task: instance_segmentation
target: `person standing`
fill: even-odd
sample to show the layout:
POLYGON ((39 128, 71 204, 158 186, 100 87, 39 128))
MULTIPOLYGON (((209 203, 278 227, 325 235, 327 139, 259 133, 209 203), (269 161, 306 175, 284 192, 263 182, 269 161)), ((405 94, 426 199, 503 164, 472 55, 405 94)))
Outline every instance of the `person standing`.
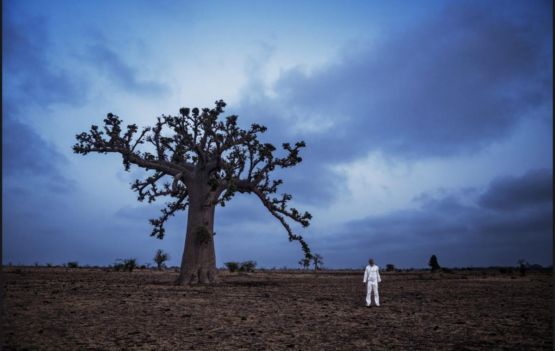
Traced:
POLYGON ((379 272, 379 267, 375 264, 373 258, 369 259, 369 263, 366 267, 364 275, 363 283, 367 284, 366 307, 371 307, 371 297, 372 291, 374 294, 374 300, 376 306, 380 306, 379 300, 378 283, 382 281, 379 272))

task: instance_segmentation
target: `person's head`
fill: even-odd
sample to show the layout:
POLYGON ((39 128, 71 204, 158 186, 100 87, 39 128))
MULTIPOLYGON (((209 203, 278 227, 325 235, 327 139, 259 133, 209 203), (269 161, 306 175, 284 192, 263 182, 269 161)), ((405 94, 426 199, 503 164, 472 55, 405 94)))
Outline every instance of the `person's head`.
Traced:
POLYGON ((372 258, 370 258, 368 262, 372 267, 375 263, 374 264, 374 259, 372 258))

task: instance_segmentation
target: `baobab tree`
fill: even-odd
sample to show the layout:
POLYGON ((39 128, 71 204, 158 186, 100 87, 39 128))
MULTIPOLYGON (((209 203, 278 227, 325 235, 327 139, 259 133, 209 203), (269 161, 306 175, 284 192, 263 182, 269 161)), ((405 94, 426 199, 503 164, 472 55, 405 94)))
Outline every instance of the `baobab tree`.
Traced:
POLYGON ((165 233, 164 224, 174 213, 188 209, 185 245, 182 258, 180 273, 176 283, 211 283, 217 278, 214 244, 214 218, 216 205, 224 206, 237 192, 256 195, 266 209, 281 223, 288 235, 289 241, 299 241, 306 257, 312 258, 310 250, 302 236, 294 233, 290 221, 296 222, 307 228, 312 216, 307 212, 302 213, 288 204, 293 197, 287 193, 276 195, 283 180, 272 177, 273 170, 295 166, 301 162, 300 151, 306 145, 302 140, 292 145, 285 142, 282 146, 285 154, 282 158, 275 156, 276 147, 269 143, 262 143, 258 138, 267 128, 259 124, 252 124, 249 130, 238 128, 236 115, 227 116, 224 121, 219 119, 226 105, 224 101, 218 100, 213 109, 181 108, 177 116, 159 116, 154 127, 147 127, 141 130, 134 124, 129 125, 123 131, 121 118, 111 113, 107 114, 103 128, 93 125, 89 131, 76 135, 77 142, 73 147, 74 152, 85 155, 92 152, 121 154, 126 172, 133 164, 150 172, 146 178, 137 180, 130 186, 138 195, 138 200, 152 202, 161 197, 169 197, 173 200, 166 203, 159 218, 149 220, 154 227, 150 235, 162 239, 165 233))

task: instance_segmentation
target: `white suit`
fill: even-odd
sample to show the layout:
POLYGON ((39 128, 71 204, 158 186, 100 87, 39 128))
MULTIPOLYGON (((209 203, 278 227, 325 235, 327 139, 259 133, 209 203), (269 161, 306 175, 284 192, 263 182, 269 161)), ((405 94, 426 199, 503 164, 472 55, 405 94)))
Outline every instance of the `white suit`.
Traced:
POLYGON ((374 299, 376 306, 380 306, 379 302, 378 283, 382 281, 379 272, 379 268, 376 264, 372 266, 367 264, 364 275, 363 283, 367 283, 367 288, 366 305, 370 307, 371 301, 371 296, 372 290, 374 293, 374 299))

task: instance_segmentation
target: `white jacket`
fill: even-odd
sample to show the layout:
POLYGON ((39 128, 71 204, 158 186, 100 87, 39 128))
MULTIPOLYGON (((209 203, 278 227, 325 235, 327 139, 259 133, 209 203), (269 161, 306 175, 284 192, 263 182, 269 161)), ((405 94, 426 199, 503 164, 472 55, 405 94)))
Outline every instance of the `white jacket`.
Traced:
POLYGON ((376 284, 382 281, 379 273, 379 267, 376 265, 373 266, 367 265, 365 270, 363 282, 365 283, 367 282, 372 284, 376 284))

